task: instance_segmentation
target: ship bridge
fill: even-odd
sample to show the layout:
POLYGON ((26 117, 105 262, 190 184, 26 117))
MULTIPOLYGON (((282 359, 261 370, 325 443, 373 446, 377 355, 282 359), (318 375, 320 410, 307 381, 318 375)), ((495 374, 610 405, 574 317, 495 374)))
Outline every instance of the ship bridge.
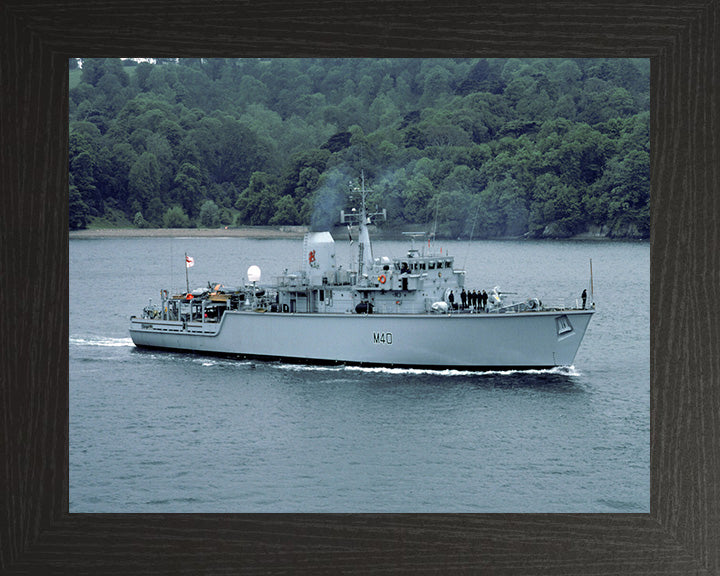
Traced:
POLYGON ((454 258, 447 256, 415 256, 410 254, 405 258, 396 258, 393 260, 394 264, 394 269, 401 274, 406 273, 412 273, 428 271, 441 271, 445 269, 452 271, 454 270, 453 266, 454 258))

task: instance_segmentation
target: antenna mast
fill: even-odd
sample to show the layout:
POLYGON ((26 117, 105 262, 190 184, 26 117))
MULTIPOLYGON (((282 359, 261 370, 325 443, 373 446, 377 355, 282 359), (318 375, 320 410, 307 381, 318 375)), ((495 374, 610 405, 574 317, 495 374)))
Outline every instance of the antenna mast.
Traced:
MULTIPOLYGON (((372 218, 381 215, 384 221, 386 218, 386 208, 380 212, 368 213, 366 209, 366 200, 367 192, 365 188, 364 169, 361 173, 361 205, 359 215, 354 210, 351 214, 341 210, 341 223, 350 225, 357 224, 359 227, 359 252, 358 259, 359 267, 358 271, 359 277, 362 277, 363 269, 371 269, 373 264, 373 259, 372 248, 367 227, 371 222, 372 218)), ((357 190, 356 186, 353 190, 357 190)))

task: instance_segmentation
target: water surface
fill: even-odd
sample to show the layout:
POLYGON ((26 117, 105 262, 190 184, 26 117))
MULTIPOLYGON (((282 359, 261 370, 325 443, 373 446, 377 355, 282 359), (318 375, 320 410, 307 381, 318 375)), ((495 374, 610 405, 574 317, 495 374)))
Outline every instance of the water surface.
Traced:
MULTIPOLYGON (((240 285, 250 264, 261 266, 264 282, 285 270, 302 266, 302 240, 257 240, 242 238, 115 238, 70 240, 70 512, 649 512, 649 243, 624 242, 443 242, 441 247, 467 269, 467 288, 494 288, 551 301, 574 302, 588 283, 591 257, 597 309, 573 367, 545 371, 471 372, 289 365, 135 349, 128 335, 129 315, 138 314, 151 298, 158 303, 160 288, 185 289, 184 252, 196 258, 189 274, 191 288, 214 282, 240 285)), ((408 247, 403 242, 375 242, 374 255, 401 256, 408 247)), ((338 241, 337 263, 348 263, 356 245, 338 241)))

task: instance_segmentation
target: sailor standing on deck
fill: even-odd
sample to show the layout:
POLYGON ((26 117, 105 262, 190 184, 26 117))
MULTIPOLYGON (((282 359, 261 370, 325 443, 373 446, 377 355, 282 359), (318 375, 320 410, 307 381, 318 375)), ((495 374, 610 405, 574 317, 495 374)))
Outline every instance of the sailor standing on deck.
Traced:
POLYGON ((582 293, 582 300, 583 304, 582 305, 582 309, 586 309, 587 292, 585 288, 582 293))
POLYGON ((451 289, 449 296, 448 294, 448 299, 450 306, 451 309, 454 309, 454 295, 452 290, 451 289))
POLYGON ((463 289, 461 293, 461 299, 462 309, 464 309, 466 308, 467 298, 467 294, 464 288, 463 289))

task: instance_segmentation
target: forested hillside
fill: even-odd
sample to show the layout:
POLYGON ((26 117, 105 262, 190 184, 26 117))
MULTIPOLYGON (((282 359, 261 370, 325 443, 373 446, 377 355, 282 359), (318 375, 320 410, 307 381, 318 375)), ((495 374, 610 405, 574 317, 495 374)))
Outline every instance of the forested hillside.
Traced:
POLYGON ((566 237, 590 231, 614 237, 649 237, 649 61, 635 59, 159 59, 149 63, 115 59, 83 59, 81 69, 71 60, 70 118, 70 228, 75 229, 90 225, 153 227, 308 224, 320 227, 335 223, 339 209, 347 206, 349 186, 364 170, 372 207, 387 208, 389 227, 403 228, 437 222, 437 233, 454 237, 566 237))

